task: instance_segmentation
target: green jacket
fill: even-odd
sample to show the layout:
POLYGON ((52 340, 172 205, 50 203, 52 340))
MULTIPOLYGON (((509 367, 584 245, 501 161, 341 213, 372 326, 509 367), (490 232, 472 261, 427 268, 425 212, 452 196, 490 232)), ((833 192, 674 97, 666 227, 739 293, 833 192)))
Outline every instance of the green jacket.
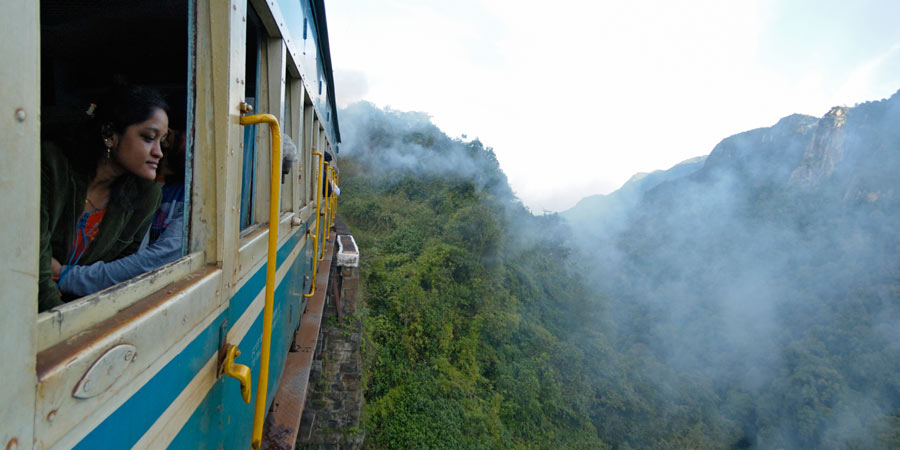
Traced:
MULTIPOLYGON (((47 145, 42 147, 40 230, 39 286, 38 309, 44 311, 64 303, 57 284, 53 279, 50 266, 52 256, 62 264, 67 264, 73 248, 76 225, 83 212, 90 175, 80 172, 57 147, 47 145)), ((128 255, 137 251, 146 232, 151 224, 161 196, 160 184, 154 181, 139 179, 131 175, 125 175, 114 182, 108 205, 96 237, 79 261, 78 265, 88 265, 98 261, 111 261, 128 255)))

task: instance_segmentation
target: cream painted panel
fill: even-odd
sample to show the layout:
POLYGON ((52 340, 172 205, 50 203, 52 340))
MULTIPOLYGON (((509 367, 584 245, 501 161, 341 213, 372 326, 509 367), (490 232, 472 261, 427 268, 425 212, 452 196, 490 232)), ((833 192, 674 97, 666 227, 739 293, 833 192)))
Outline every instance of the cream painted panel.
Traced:
MULTIPOLYGON (((212 354, 205 365, 159 418, 154 423, 133 448, 138 449, 152 449, 168 447, 216 383, 217 354, 212 354)), ((230 330, 226 338, 226 342, 241 347, 241 343, 253 322, 257 320, 264 306, 265 291, 263 287, 257 294, 251 304, 230 330)), ((289 272, 303 245, 301 242, 291 252, 276 273, 276 284, 280 285, 289 272)), ((233 395, 239 395, 236 388, 238 383, 234 380, 230 380, 233 395)))
POLYGON ((197 1, 196 88, 195 138, 193 168, 191 231, 191 250, 205 250, 206 262, 219 264, 228 276, 223 277, 222 301, 230 297, 237 253, 243 132, 240 122, 240 105, 244 98, 245 77, 246 1, 232 0, 221 2, 197 1))
POLYGON ((250 5, 255 9, 266 32, 270 36, 279 38, 283 37, 282 29, 284 29, 283 17, 277 2, 270 0, 249 0, 250 5))
MULTIPOLYGON (((266 63, 268 70, 267 84, 268 90, 268 105, 266 111, 260 111, 274 115, 278 121, 281 134, 290 134, 290 124, 285 123, 285 97, 288 95, 285 76, 286 72, 287 56, 284 41, 278 37, 271 37, 266 40, 267 54, 267 59, 266 63)), ((281 171, 276 175, 277 181, 281 187, 279 194, 279 212, 286 210, 291 211, 290 207, 285 208, 281 205, 290 205, 292 192, 289 184, 281 183, 281 171)), ((269 162, 265 167, 266 172, 271 174, 272 154, 271 145, 264 148, 269 157, 269 162)), ((268 181, 263 187, 268 195, 270 190, 268 181)), ((284 143, 282 139, 282 148, 280 154, 284 155, 283 147, 284 143)), ((265 216, 268 217, 268 208, 266 207, 265 216)), ((289 179, 284 177, 285 182, 289 179)), ((264 206, 268 205, 268 200, 264 206)), ((266 180, 270 179, 267 175, 266 180)), ((268 130, 260 130, 265 132, 268 130)))
POLYGON ((228 306, 220 304, 218 287, 222 276, 222 270, 214 270, 204 275, 196 275, 197 280, 187 279, 188 286, 177 292, 166 293, 168 297, 145 313, 87 345, 41 375, 38 386, 36 409, 36 441, 39 448, 71 448, 143 386, 210 324, 228 306), (134 361, 108 389, 88 399, 77 399, 72 395, 76 386, 91 366, 108 350, 120 344, 129 344, 137 348, 134 361))
POLYGON ((9 448, 14 445, 21 449, 30 448, 33 438, 35 387, 35 352, 36 346, 34 325, 37 315, 37 292, 39 237, 40 171, 40 96, 39 17, 38 2, 29 0, 5 0, 0 3, 0 39, 4 44, 0 50, 0 98, 0 176, 0 210, 7 212, 0 219, 0 227, 7 238, 0 240, 0 306, 3 312, 0 322, 0 339, 7 343, 3 351, 3 387, 0 392, 0 448, 9 448))
POLYGON ((312 191, 312 183, 315 177, 314 169, 315 167, 315 159, 312 154, 313 149, 315 146, 315 127, 314 109, 311 103, 307 103, 309 100, 307 91, 304 88, 304 117, 303 140, 304 168, 301 176, 303 176, 306 195, 304 200, 307 204, 313 200, 312 191))
POLYGON ((195 253, 158 269, 102 291, 63 305, 39 315, 37 321, 37 351, 42 351, 60 342, 73 336, 89 327, 113 316, 127 306, 131 305, 163 287, 180 279, 198 270, 204 265, 202 253, 195 253))

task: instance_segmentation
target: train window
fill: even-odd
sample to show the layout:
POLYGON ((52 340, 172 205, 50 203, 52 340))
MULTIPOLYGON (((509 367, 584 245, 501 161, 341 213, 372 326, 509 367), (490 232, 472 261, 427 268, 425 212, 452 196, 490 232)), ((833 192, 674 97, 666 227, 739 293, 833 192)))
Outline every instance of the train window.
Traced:
POLYGON ((295 133, 292 127, 293 119, 293 105, 291 91, 292 81, 289 71, 286 69, 283 78, 285 82, 284 108, 283 109, 281 129, 284 136, 282 147, 284 155, 282 170, 281 201, 281 211, 293 211, 293 186, 295 183, 291 174, 295 173, 292 169, 296 158, 295 133))
POLYGON ((316 133, 314 108, 309 98, 305 95, 304 111, 303 134, 303 145, 302 149, 304 156, 305 165, 304 198, 304 204, 310 204, 314 201, 313 190, 313 182, 317 176, 317 167, 318 161, 312 154, 315 148, 316 143, 315 141, 316 133))
POLYGON ((297 161, 300 154, 297 148, 299 126, 295 126, 294 122, 297 114, 294 110, 300 98, 295 98, 300 84, 300 80, 293 78, 289 70, 285 67, 284 80, 284 112, 281 127, 286 140, 282 145, 285 156, 281 170, 283 174, 281 178, 281 211, 294 211, 294 199, 298 193, 294 188, 298 182, 296 175, 297 171, 297 161))
POLYGON ((292 80, 289 71, 285 70, 284 78, 285 82, 285 86, 284 105, 281 117, 283 117, 282 131, 286 134, 293 135, 292 125, 292 99, 291 90, 292 80))
MULTIPOLYGON (((245 87, 245 102, 254 108, 254 111, 258 110, 260 93, 260 74, 262 63, 263 28, 259 17, 252 7, 248 6, 247 23, 245 87)), ((244 128, 241 201, 240 218, 240 230, 248 229, 254 222, 254 203, 256 183, 257 161, 257 126, 249 126, 244 128)))
MULTIPOLYGON (((60 263, 58 283, 41 280, 40 311, 61 303, 65 312, 81 308, 83 303, 75 300, 183 257, 186 226, 172 221, 177 217, 186 223, 184 174, 192 166, 184 154, 191 154, 186 137, 192 121, 188 114, 188 3, 167 1, 163 8, 157 0, 136 0, 125 3, 109 2, 70 2, 66 0, 42 0, 40 4, 41 56, 41 136, 44 167, 51 163, 71 168, 66 180, 54 180, 53 185, 75 187, 42 188, 42 204, 56 204, 71 217, 89 218, 84 225, 77 221, 58 220, 56 228, 41 231, 50 242, 50 255, 60 263), (141 185, 152 191, 152 177, 162 175, 166 163, 171 168, 162 209, 156 203, 143 205, 141 195, 127 196, 131 178, 110 188, 106 195, 94 196, 87 186, 108 156, 103 153, 103 134, 110 131, 98 122, 105 118, 120 118, 139 109, 130 106, 142 102, 158 106, 157 93, 168 106, 165 128, 153 126, 154 134, 139 137, 162 140, 168 133, 174 138, 160 143, 164 159, 149 173, 146 167, 128 168, 141 185), (66 237, 77 234, 73 230, 87 229, 98 211, 103 213, 101 221, 119 224, 118 238, 108 243, 104 238, 109 232, 97 233, 94 241, 66 237), (161 237, 164 228, 169 230, 170 246, 164 259, 149 259, 147 241, 161 237), (131 93, 122 111, 113 110, 109 94, 114 91, 131 93), (45 285, 53 285, 58 299, 45 303, 45 285), (153 225, 145 235, 141 229, 151 221, 153 225), (135 210, 147 212, 138 221, 135 210), (71 198, 87 197, 80 204, 71 198), (101 148, 93 157, 90 149, 101 148)), ((148 290, 137 285, 133 292, 148 290)))

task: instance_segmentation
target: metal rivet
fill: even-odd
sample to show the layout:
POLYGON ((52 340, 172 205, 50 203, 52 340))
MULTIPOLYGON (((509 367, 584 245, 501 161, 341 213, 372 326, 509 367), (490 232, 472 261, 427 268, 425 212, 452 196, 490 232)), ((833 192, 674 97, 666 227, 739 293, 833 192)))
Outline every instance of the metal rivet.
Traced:
POLYGON ((55 409, 48 413, 46 420, 51 423, 54 419, 57 413, 57 410, 55 409))
POLYGON ((24 109, 22 108, 18 108, 15 113, 16 115, 16 119, 20 122, 24 122, 26 118, 26 114, 24 109))
POLYGON ((6 449, 9 450, 17 450, 18 446, 18 443, 17 438, 12 438, 7 445, 6 449))

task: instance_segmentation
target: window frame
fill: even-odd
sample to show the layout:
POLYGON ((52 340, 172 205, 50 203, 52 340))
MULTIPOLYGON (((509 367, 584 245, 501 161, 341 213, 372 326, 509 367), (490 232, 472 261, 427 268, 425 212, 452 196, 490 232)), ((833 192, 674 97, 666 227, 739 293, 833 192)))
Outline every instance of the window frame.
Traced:
MULTIPOLYGON (((184 44, 188 53, 187 76, 185 80, 185 130, 186 134, 185 153, 185 215, 184 236, 181 257, 167 264, 102 290, 73 300, 48 311, 37 313, 35 319, 35 351, 39 353, 81 334, 118 314, 168 285, 184 278, 202 268, 204 262, 203 247, 197 244, 191 249, 191 213, 192 179, 194 131, 194 108, 197 93, 193 83, 196 78, 196 70, 194 49, 197 41, 197 15, 193 2, 189 2, 186 15, 184 44)), ((37 43, 37 51, 42 61, 44 56, 42 44, 37 43)), ((43 24, 39 19, 36 27, 39 34, 43 24)), ((38 93, 44 88, 39 86, 38 93)), ((40 176, 34 178, 40 180, 40 176)))

